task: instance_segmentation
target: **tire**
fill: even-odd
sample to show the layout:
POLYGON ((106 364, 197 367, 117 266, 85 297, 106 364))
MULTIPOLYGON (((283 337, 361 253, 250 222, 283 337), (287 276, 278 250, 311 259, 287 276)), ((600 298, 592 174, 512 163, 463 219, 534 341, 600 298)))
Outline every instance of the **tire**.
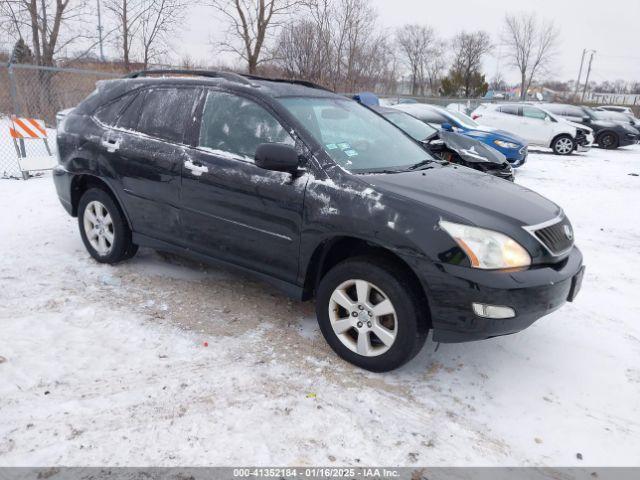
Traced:
POLYGON ((569 155, 575 150, 576 146, 575 140, 569 135, 561 135, 555 138, 551 146, 554 153, 558 155, 569 155))
POLYGON ((366 256, 346 260, 332 268, 320 281, 316 297, 316 312, 320 328, 325 339, 338 356, 359 367, 376 372, 385 372, 398 368, 412 359, 423 346, 428 332, 427 305, 411 277, 395 263, 366 256), (359 296, 357 291, 364 283, 369 286, 368 297, 363 287, 359 296), (361 300, 366 298, 366 303, 361 300))
POLYGON ((91 188, 82 195, 78 207, 78 224, 81 237, 86 249, 95 260, 101 263, 113 264, 132 257, 137 251, 137 246, 131 242, 131 232, 120 208, 109 194, 100 188, 91 188))
POLYGON ((606 132, 601 135, 598 139, 598 143, 600 147, 611 150, 619 148, 619 139, 617 135, 611 132, 606 132))

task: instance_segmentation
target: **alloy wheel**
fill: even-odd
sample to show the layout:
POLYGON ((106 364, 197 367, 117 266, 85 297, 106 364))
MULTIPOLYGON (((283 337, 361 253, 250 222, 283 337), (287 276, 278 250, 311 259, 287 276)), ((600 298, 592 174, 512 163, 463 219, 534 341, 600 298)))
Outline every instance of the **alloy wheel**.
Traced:
POLYGON ((87 204, 83 216, 83 223, 86 236, 90 244, 100 256, 106 256, 111 252, 115 239, 113 220, 107 208, 100 202, 94 200, 87 204))
POLYGON ((560 138, 556 143, 556 152, 560 154, 566 154, 570 153, 573 149, 573 141, 569 138, 560 138))
POLYGON ((334 332, 340 341, 352 351, 362 356, 371 357, 381 355, 388 351, 396 339, 398 331, 398 325, 396 311, 390 299, 379 287, 365 280, 353 279, 342 283, 332 293, 329 303, 329 319, 334 332))

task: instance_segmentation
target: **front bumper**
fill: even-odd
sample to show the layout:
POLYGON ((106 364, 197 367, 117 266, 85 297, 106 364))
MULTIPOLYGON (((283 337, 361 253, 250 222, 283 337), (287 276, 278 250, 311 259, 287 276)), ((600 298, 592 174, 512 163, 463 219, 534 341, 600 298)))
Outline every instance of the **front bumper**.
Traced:
POLYGON ((578 138, 577 137, 576 151, 581 152, 585 152, 589 151, 592 147, 595 139, 593 134, 590 133, 578 138))
POLYGON ((619 145, 620 147, 632 145, 636 144, 640 142, 640 137, 631 133, 626 133, 623 135, 619 135, 619 145))
POLYGON ((528 327, 538 319, 561 307, 566 301, 572 301, 580 286, 584 270, 582 253, 574 246, 568 257, 558 264, 514 272, 486 271, 446 264, 426 265, 418 272, 429 298, 434 341, 446 343, 464 342, 489 338, 518 332, 528 327), (472 303, 511 307, 515 312, 515 317, 506 319, 496 319, 479 317, 473 312, 472 303))

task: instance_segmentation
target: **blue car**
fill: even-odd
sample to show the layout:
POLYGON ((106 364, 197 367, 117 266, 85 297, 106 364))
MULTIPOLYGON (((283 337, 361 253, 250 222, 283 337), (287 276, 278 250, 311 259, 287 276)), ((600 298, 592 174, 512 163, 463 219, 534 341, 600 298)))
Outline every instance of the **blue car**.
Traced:
POLYGON ((480 125, 468 116, 460 112, 452 111, 436 106, 424 104, 400 104, 393 107, 408 113, 424 122, 441 128, 445 130, 454 131, 478 140, 494 148, 503 154, 515 169, 526 162, 528 151, 528 145, 526 141, 511 133, 480 125))

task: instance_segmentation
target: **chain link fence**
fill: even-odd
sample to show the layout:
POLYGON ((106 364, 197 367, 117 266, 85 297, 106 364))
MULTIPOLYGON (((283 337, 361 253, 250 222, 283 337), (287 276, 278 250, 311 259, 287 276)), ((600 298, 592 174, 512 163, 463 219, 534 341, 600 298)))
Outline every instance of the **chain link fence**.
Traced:
POLYGON ((19 155, 40 156, 50 155, 43 140, 23 139, 13 139, 10 134, 11 116, 44 120, 49 136, 48 142, 50 147, 54 147, 55 119, 58 111, 75 106, 94 90, 97 81, 119 77, 120 73, 68 68, 44 67, 29 65, 16 64, 0 66, 0 178, 22 178, 22 173, 18 161, 19 155))

